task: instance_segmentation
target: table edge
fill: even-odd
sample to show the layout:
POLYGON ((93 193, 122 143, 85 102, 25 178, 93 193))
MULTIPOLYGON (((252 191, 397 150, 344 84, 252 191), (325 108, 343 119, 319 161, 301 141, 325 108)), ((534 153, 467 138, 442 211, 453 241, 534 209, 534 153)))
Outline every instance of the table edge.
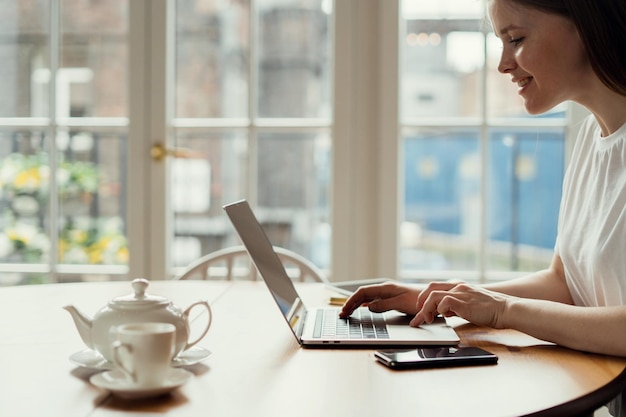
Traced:
POLYGON ((560 417, 565 415, 574 417, 593 416, 594 411, 605 405, 623 391, 626 387, 626 366, 620 374, 609 383, 589 393, 570 401, 539 411, 527 414, 523 417, 560 417))

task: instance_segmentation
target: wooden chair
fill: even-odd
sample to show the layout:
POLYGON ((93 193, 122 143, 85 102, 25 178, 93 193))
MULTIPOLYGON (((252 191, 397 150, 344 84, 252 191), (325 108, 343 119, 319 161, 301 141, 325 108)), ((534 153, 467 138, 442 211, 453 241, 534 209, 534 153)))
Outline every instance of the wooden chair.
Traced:
MULTIPOLYGON (((203 280, 214 279, 223 279, 227 280, 242 279, 258 280, 258 272, 251 262, 244 246, 233 246, 207 254, 190 264, 176 279, 199 279, 203 280)), ((295 252, 279 247, 273 247, 285 267, 289 276, 296 281, 303 282, 310 280, 317 282, 327 282, 323 272, 311 262, 295 252)))

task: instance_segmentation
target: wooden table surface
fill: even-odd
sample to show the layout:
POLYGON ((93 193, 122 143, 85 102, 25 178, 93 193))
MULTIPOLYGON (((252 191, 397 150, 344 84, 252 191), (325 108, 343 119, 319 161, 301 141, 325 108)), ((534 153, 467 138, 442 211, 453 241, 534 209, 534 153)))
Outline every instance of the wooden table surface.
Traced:
MULTIPOLYGON (((147 292, 168 298, 183 309, 198 299, 207 299, 212 306, 214 317, 212 328, 199 344, 213 353, 205 362, 186 367, 195 375, 188 383, 170 394, 157 398, 141 400, 120 399, 90 384, 89 377, 98 371, 74 366, 68 359, 71 354, 85 348, 64 305, 72 304, 91 316, 111 298, 132 293, 129 282, 118 282, 44 285, 0 288, 1 323, 0 348, 0 416, 80 416, 105 417, 129 415, 246 417, 251 416, 469 416, 574 415, 591 410, 607 401, 626 386, 626 359, 578 352, 549 344, 512 330, 494 330, 475 326, 458 319, 451 320, 461 338, 461 345, 479 346, 498 354, 499 364, 492 366, 400 371, 392 371, 377 363, 373 356, 374 349, 305 349, 298 345, 262 282, 152 281, 147 292)), ((324 305, 333 292, 320 284, 298 284, 305 302, 310 306, 324 305)), ((192 328, 207 317, 200 315, 192 328)))

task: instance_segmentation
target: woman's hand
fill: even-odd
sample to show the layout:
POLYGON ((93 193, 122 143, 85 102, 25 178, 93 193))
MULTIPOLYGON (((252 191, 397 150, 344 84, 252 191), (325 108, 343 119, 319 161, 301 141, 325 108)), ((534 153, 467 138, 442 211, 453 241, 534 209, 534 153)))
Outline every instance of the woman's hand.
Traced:
POLYGON ((366 286, 360 288, 345 302, 339 315, 342 319, 350 316, 354 310, 366 303, 372 312, 381 312, 390 310, 394 310, 413 315, 418 312, 417 304, 417 300, 420 293, 419 289, 414 288, 390 282, 386 283, 366 286))
POLYGON ((378 312, 394 310, 408 314, 415 315, 410 324, 415 327, 425 323, 432 323, 435 317, 440 314, 446 317, 453 316, 458 316, 475 324, 498 328, 502 327, 502 315, 506 309, 507 303, 512 297, 507 295, 464 283, 436 282, 430 283, 424 290, 390 282, 386 283, 361 287, 345 302, 339 314, 343 318, 349 317, 353 311, 362 305, 367 305, 371 311, 378 312))
POLYGON ((431 283, 419 295, 417 301, 418 312, 409 325, 416 327, 424 323, 432 323, 436 315, 440 314, 446 317, 453 316, 458 316, 475 324, 498 328, 502 327, 502 316, 511 297, 503 294, 487 290, 481 287, 469 285, 464 283, 431 283))

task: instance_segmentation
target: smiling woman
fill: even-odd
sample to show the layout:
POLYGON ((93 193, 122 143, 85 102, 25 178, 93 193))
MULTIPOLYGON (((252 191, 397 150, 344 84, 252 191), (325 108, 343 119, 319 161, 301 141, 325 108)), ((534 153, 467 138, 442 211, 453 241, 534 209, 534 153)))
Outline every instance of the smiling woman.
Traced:
MULTIPOLYGON (((347 300, 340 315, 346 317, 359 305, 367 302, 370 309, 377 312, 395 309, 414 315, 411 326, 431 323, 437 315, 461 317, 475 324, 498 328, 511 328, 569 348, 608 355, 626 356, 626 263, 622 254, 626 237, 626 176, 624 172, 626 157, 626 81, 624 65, 616 66, 614 62, 626 59, 621 53, 626 35, 626 7, 623 2, 611 0, 556 0, 540 2, 519 0, 489 0, 489 14, 496 34, 503 44, 498 70, 517 84, 527 110, 532 113, 543 112, 566 100, 572 100, 586 107, 592 113, 581 126, 564 181, 559 216, 557 240, 550 267, 516 279, 484 285, 473 285, 451 281, 433 282, 419 288, 390 283, 360 288, 347 300), (610 29, 617 32, 615 37, 591 39, 597 34, 597 23, 619 22, 610 29), (612 54, 592 53, 591 49, 599 42, 606 42, 599 50, 611 50, 612 54), (621 54, 618 60, 608 59, 621 54)), ((625 398, 621 394, 609 404, 613 415, 626 415, 625 398)))
MULTIPOLYGON (((273 240, 309 259, 336 278, 386 276, 415 281, 438 276, 467 278, 473 282, 499 280, 547 265, 554 243, 570 112, 566 104, 541 117, 528 117, 508 78, 497 75, 492 61, 494 37, 484 19, 484 0, 466 0, 365 2, 358 0, 207 0, 155 2, 148 0, 89 2, 72 0, 24 1, 0 5, 2 39, 17 40, 0 48, 4 63, 0 73, 8 88, 0 98, 0 158, 16 153, 45 155, 52 173, 65 161, 92 163, 99 175, 95 192, 79 197, 38 202, 44 225, 35 229, 46 235, 50 251, 37 262, 5 261, 0 268, 47 280, 123 279, 127 275, 166 279, 200 255, 238 242, 222 216, 220 205, 244 197, 253 203, 273 240), (66 247, 89 236, 82 227, 113 223, 129 244, 127 261, 95 263, 97 252, 65 251, 66 247), (152 160, 146 150, 154 146, 189 148, 188 158, 152 160), (72 220, 72 234, 62 234, 72 220)), ((18 199, 17 208, 23 213, 36 207, 31 198, 18 199)), ((10 219, 0 216, 1 225, 9 227, 10 219)))
POLYGON ((502 41, 503 48, 498 69, 501 73, 510 74, 512 82, 518 85, 518 94, 523 98, 526 110, 531 114, 539 114, 547 111, 566 100, 580 96, 593 87, 585 81, 595 79, 584 45, 579 36, 575 24, 571 19, 558 15, 521 7, 526 13, 520 13, 520 7, 513 2, 501 3, 496 1, 492 3, 491 16, 495 31, 502 41))
POLYGON ((502 45, 485 22, 484 3, 480 1, 449 1, 437 2, 404 1, 402 12, 406 34, 402 63, 401 112, 404 198, 400 261, 402 277, 430 279, 434 273, 443 276, 461 276, 469 280, 501 280, 503 272, 532 271, 549 263, 554 244, 566 145, 568 105, 560 105, 540 117, 529 117, 511 84, 495 70, 502 45))

